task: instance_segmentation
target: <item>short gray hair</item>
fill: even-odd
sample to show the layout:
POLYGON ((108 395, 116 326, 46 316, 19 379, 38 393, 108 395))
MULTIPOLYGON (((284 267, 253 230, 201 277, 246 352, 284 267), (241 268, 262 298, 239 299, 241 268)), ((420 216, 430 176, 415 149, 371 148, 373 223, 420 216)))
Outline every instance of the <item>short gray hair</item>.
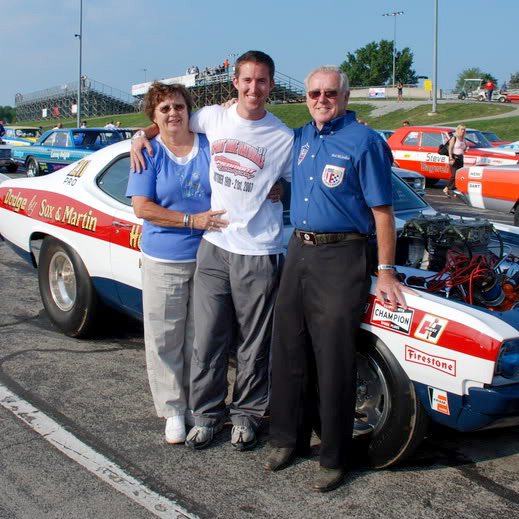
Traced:
POLYGON ((310 80, 313 75, 320 72, 335 73, 339 76, 339 90, 342 92, 349 92, 349 80, 347 74, 338 67, 334 65, 325 65, 316 68, 309 72, 304 81, 306 91, 308 91, 308 85, 310 80))

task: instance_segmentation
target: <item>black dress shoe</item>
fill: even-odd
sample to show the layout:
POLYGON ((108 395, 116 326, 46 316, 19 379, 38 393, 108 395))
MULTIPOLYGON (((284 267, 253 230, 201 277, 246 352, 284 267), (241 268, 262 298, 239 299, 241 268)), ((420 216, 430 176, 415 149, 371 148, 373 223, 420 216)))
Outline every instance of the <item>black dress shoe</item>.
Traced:
POLYGON ((289 465, 294 458, 296 453, 296 449, 292 448, 274 447, 269 454, 264 465, 264 470, 276 471, 280 470, 284 468, 289 465))
POLYGON ((311 490, 315 492, 327 492, 335 489, 340 486, 344 479, 345 475, 344 469, 332 469, 321 466, 317 475, 314 480, 311 490))

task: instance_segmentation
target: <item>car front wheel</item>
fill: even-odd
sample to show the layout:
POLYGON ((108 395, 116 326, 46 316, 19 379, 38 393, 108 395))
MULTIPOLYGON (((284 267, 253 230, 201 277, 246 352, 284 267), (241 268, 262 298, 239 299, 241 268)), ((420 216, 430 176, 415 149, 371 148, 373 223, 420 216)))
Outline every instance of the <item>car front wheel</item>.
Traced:
POLYGON ((38 162, 35 158, 32 157, 28 159, 26 166, 26 173, 27 177, 36 177, 41 175, 41 169, 38 162))
POLYGON ((48 235, 43 241, 39 258, 38 273, 40 293, 44 307, 52 323, 65 334, 72 337, 86 337, 93 331, 99 306, 96 293, 86 268, 78 254, 66 244, 48 235))
POLYGON ((429 418, 416 393, 413 385, 400 364, 381 340, 369 334, 362 332, 357 354, 357 392, 356 419, 370 425, 374 429, 368 437, 361 437, 361 441, 367 441, 367 454, 368 464, 374 468, 386 468, 401 462, 412 454, 425 437, 429 422, 429 418))

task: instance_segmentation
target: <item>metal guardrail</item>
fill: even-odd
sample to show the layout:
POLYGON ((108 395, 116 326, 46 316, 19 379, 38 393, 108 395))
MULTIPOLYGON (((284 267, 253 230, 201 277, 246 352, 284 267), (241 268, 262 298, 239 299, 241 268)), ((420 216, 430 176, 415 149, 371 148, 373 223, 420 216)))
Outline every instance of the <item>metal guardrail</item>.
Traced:
MULTIPOLYGON (((27 94, 17 94, 15 99, 17 107, 40 100, 63 96, 65 94, 78 92, 78 81, 76 81, 27 94)), ((125 103, 132 104, 138 101, 135 97, 120 90, 90 79, 86 77, 82 79, 82 93, 86 93, 90 90, 103 94, 125 103)))

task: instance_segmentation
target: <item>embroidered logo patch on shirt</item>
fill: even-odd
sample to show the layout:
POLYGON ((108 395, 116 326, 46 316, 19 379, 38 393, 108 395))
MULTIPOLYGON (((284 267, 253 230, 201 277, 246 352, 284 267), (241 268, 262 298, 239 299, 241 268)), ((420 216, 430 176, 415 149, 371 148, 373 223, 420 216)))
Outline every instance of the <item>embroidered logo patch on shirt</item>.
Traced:
POLYGON ((322 181, 326 187, 334 188, 338 186, 342 183, 344 175, 345 169, 344 167, 340 167, 332 165, 325 165, 322 175, 322 181))
POLYGON ((303 161, 309 149, 309 144, 307 143, 301 147, 298 159, 298 165, 300 165, 303 161))

